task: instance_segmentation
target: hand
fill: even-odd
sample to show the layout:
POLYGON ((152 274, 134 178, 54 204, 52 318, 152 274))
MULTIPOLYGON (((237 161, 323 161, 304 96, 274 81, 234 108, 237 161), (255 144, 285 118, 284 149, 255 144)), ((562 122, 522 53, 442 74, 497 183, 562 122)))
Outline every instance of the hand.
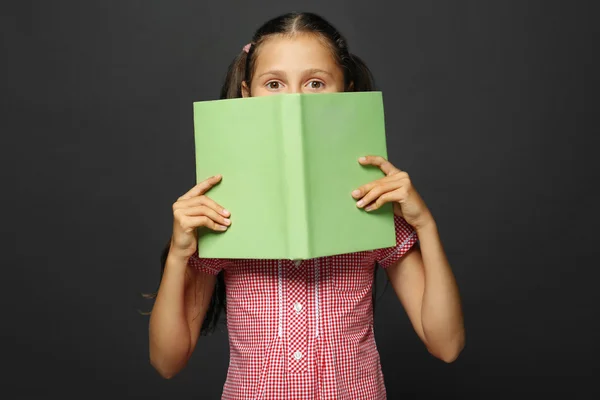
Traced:
POLYGON ((218 175, 207 179, 195 186, 179 198, 173 205, 173 214, 174 218, 173 231, 171 242, 171 251, 183 257, 189 257, 194 254, 197 248, 197 228, 204 227, 217 231, 226 231, 231 222, 228 218, 231 213, 205 195, 212 187, 221 181, 222 177, 218 175))
POLYGON ((386 175, 385 177, 362 186, 352 192, 352 196, 356 199, 360 199, 357 203, 358 207, 370 211, 376 210, 386 203, 393 202, 395 215, 403 217, 413 228, 417 229, 421 228, 433 220, 430 212, 426 205, 412 184, 408 174, 398 169, 385 159, 379 156, 369 156, 358 159, 361 165, 371 165, 379 167, 386 175))

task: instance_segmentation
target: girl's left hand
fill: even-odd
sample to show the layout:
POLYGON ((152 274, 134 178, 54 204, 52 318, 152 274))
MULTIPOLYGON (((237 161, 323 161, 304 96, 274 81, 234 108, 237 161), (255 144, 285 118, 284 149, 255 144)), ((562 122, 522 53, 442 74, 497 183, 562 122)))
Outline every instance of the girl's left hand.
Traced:
POLYGON ((379 167, 386 175, 385 177, 362 186, 352 192, 352 196, 358 200, 357 206, 368 211, 376 210, 386 203, 393 202, 395 215, 403 217, 414 229, 419 229, 431 222, 433 218, 428 208, 421 197, 412 184, 408 174, 404 171, 401 171, 384 158, 379 156, 366 156, 359 159, 360 164, 364 166, 371 165, 379 167))

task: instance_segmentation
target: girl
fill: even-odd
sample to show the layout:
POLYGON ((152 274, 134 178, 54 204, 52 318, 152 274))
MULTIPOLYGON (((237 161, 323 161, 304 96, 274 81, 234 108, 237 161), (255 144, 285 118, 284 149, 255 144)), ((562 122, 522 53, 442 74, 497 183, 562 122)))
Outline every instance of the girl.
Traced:
MULTIPOLYGON (((454 361, 464 346, 463 319, 457 286, 440 241, 434 218, 412 184, 408 174, 377 155, 366 155, 357 162, 381 168, 382 179, 348 190, 349 199, 368 212, 390 201, 394 206, 397 243, 396 247, 294 262, 287 260, 233 260, 200 258, 203 250, 197 248, 197 229, 227 230, 236 217, 208 196, 210 189, 221 181, 221 176, 211 177, 192 188, 173 204, 173 235, 163 254, 163 271, 149 325, 151 363, 164 378, 171 378, 185 366, 196 345, 199 335, 213 329, 225 304, 230 347, 230 361, 222 399, 386 399, 386 392, 373 330, 373 279, 377 264, 384 269, 416 332, 431 354, 447 362, 454 361)), ((322 17, 308 13, 292 13, 270 20, 259 29, 230 66, 220 98, 233 98, 291 93, 318 93, 374 90, 371 74, 361 59, 350 53, 344 37, 322 17)))

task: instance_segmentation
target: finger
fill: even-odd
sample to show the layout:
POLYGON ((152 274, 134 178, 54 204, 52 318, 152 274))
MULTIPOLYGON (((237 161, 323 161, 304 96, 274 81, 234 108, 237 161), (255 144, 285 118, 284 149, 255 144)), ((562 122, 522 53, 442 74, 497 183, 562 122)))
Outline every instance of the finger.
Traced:
POLYGON ((187 226, 189 231, 196 228, 203 227, 216 231, 227 231, 228 227, 217 223, 211 219, 207 216, 198 216, 194 217, 187 217, 185 223, 181 226, 187 226))
POLYGON ((385 184, 378 185, 373 188, 368 192, 365 195, 362 199, 357 202, 357 207, 362 208, 369 205, 376 200, 385 193, 390 192, 396 190, 398 186, 397 182, 393 181, 385 184))
POLYGON ((376 210, 382 207, 384 204, 395 201, 394 191, 390 191, 392 192, 387 192, 378 197, 373 203, 366 207, 365 206, 365 211, 371 212, 376 210))
POLYGON ((194 197, 188 199, 177 201, 177 208, 189 208, 194 206, 205 205, 211 208, 225 217, 229 217, 231 214, 229 211, 217 203, 209 197, 205 195, 202 195, 194 197))
POLYGON ((394 182, 400 180, 401 174, 395 174, 393 175, 387 176, 374 181, 368 183, 360 187, 352 192, 352 196, 356 199, 360 199, 362 197, 376 186, 381 185, 386 185, 390 182, 394 182))
POLYGON ((216 184, 221 181, 222 177, 221 175, 216 175, 211 177, 204 180, 196 185, 186 193, 178 199, 189 199, 189 198, 201 195, 205 193, 216 184))
POLYGON ((369 155, 359 158, 359 162, 363 165, 371 165, 376 166, 380 168, 384 174, 389 175, 399 172, 399 169, 394 166, 391 162, 380 156, 369 155))
POLYGON ((208 206, 204 205, 199 206, 191 207, 182 211, 184 212, 186 216, 190 217, 201 216, 206 216, 215 222, 221 225, 228 226, 232 223, 228 218, 225 218, 216 211, 208 206))

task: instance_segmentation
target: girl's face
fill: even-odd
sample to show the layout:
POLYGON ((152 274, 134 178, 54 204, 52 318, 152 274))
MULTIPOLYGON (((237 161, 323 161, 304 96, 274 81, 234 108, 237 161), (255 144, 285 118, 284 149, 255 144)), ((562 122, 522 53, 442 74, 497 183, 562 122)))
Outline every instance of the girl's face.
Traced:
POLYGON ((281 36, 270 38, 260 46, 250 89, 244 81, 242 88, 243 97, 256 96, 264 96, 276 94, 303 93, 321 93, 340 92, 344 91, 344 77, 341 69, 334 60, 330 50, 314 35, 306 34, 301 34, 291 37, 281 36))

